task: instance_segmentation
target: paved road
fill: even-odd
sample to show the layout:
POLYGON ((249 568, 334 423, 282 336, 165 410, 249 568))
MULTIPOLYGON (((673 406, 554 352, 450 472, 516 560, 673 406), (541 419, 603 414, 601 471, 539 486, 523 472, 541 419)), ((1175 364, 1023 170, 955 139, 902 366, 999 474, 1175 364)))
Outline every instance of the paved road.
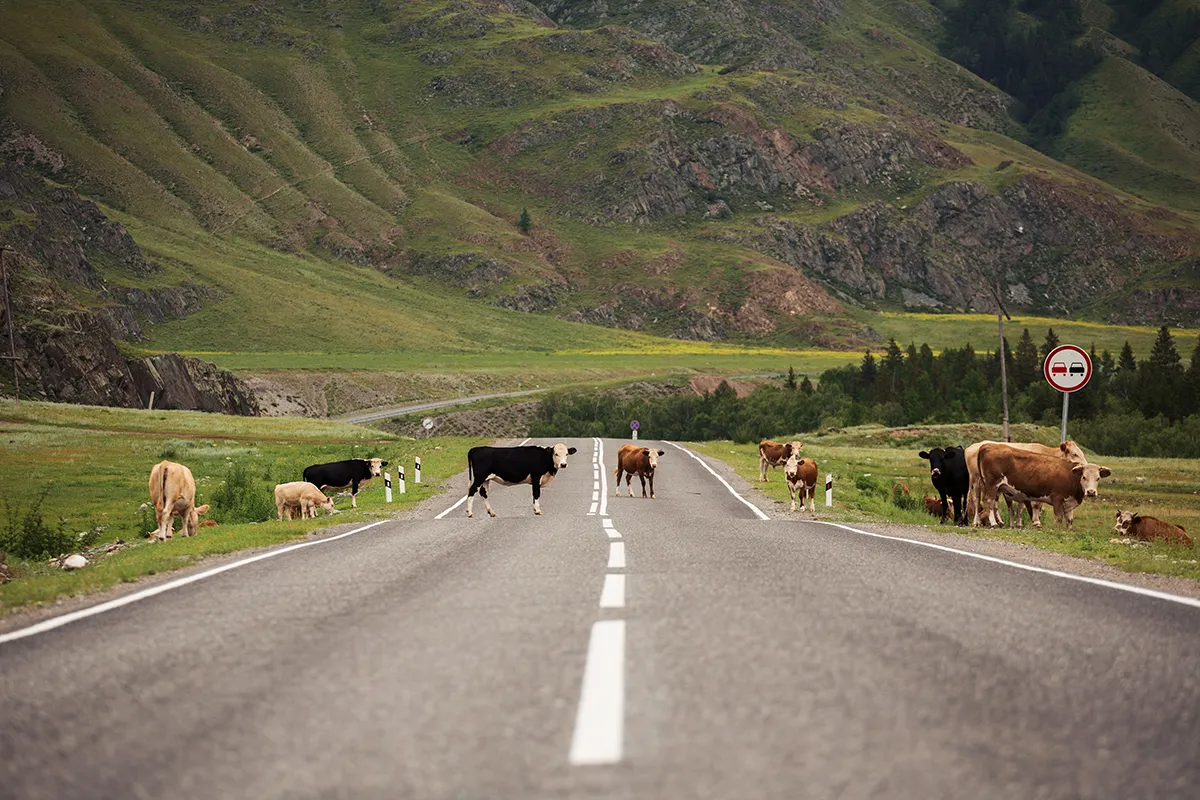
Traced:
MULTIPOLYGON (((498 519, 467 520, 462 506, 443 518, 389 522, 338 540, 285 553, 40 634, 0 644, 0 797, 13 798, 819 798, 1195 798, 1200 784, 1200 609, 794 519, 763 521, 695 460, 666 445, 655 500, 593 498, 595 440, 576 440, 572 464, 542 495, 543 517, 532 516, 528 487, 494 488, 498 519)), ((602 443, 610 465, 616 442, 602 443)))
POLYGON ((540 393, 547 390, 543 389, 535 389, 501 393, 476 395, 435 401, 430 401, 414 404, 384 408, 379 408, 342 415, 334 418, 339 422, 360 423, 392 418, 398 416, 446 407, 468 404, 489 399, 518 397, 540 393))

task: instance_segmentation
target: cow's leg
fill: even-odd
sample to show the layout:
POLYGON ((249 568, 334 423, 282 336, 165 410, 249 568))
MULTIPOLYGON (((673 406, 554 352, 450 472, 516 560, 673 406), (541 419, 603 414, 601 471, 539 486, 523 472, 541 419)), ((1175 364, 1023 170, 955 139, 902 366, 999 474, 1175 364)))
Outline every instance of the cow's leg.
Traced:
POLYGON ((956 525, 964 527, 968 525, 967 503, 967 493, 962 493, 955 496, 956 514, 956 525))
POLYGON ((942 512, 939 524, 944 524, 947 520, 949 507, 947 494, 943 490, 938 489, 942 506, 942 512))
POLYGON ((283 522, 284 514, 284 508, 285 504, 282 500, 278 500, 276 504, 277 508, 278 520, 283 522))
POLYGON ((643 499, 647 499, 647 494, 646 477, 645 473, 639 471, 638 476, 641 482, 643 499))
POLYGON ((486 510, 490 517, 496 518, 496 514, 490 504, 488 489, 490 485, 490 481, 485 480, 481 486, 479 491, 481 496, 484 500, 486 510))
POLYGON ((467 518, 473 518, 474 516, 472 508, 475 494, 482 486, 472 481, 469 487, 467 498, 467 518))
MULTIPOLYGON (((796 501, 797 487, 789 480, 785 480, 787 485, 791 502, 789 513, 794 513, 796 510, 796 501)), ((802 501, 803 503, 803 496, 802 501)))
POLYGON ((768 482, 768 461, 764 456, 760 455, 760 482, 768 482))
POLYGON ((812 484, 807 484, 806 489, 810 506, 810 513, 815 514, 815 495, 816 483, 812 484))
POLYGON ((1031 525, 1035 528, 1040 530, 1042 526, 1041 515, 1043 504, 1038 502, 1032 502, 1030 511, 1031 521, 1031 525))
POLYGON ((620 465, 615 471, 616 477, 616 496, 620 498, 620 483, 623 475, 623 471, 620 465))
POLYGON ((352 503, 352 508, 357 508, 356 500, 356 496, 358 491, 358 480, 353 480, 351 489, 352 503))
POLYGON ((632 489, 632 485, 631 485, 633 474, 632 472, 626 472, 625 477, 628 497, 633 498, 632 489))
POLYGON ((650 492, 650 499, 656 499, 654 488, 654 474, 652 471, 649 476, 650 492))
POLYGON ((531 476, 533 479, 532 485, 533 495, 533 511, 535 515, 541 515, 539 500, 540 498, 540 476, 531 476))

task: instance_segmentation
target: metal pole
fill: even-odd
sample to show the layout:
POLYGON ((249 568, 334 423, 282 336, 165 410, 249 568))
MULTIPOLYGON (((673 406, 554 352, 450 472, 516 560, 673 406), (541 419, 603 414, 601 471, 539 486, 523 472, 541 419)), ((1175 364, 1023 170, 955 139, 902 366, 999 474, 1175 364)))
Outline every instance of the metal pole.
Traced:
POLYGON ((19 376, 15 346, 13 321, 4 255, 11 249, 6 246, 0 248, 0 280, 3 284, 5 309, 10 347, 10 356, 13 366, 13 376, 15 400, 18 405, 20 400, 19 376))
POLYGON ((1070 392, 1062 392, 1063 396, 1062 421, 1060 442, 1067 442, 1067 432, 1068 410, 1070 392))

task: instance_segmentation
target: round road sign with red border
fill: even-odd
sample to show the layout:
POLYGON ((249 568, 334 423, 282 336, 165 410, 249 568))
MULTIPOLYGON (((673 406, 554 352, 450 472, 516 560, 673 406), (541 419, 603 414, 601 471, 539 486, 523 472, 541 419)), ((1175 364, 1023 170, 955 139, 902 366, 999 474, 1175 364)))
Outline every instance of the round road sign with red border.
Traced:
POLYGON ((640 429, 640 424, 638 420, 632 420, 630 424, 631 430, 636 431, 640 429))
POLYGON ((1062 392, 1071 393, 1083 388, 1092 376, 1093 366, 1089 354, 1082 348, 1072 345, 1060 345, 1050 352, 1044 361, 1043 370, 1045 378, 1053 388, 1062 392))

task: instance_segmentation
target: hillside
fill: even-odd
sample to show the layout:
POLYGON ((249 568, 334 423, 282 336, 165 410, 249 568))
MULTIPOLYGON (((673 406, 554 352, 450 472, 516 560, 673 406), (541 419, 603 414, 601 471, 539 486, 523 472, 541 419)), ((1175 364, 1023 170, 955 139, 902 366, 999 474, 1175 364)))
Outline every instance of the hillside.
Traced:
MULTIPOLYGON (((470 352, 634 347, 665 338, 854 347, 876 338, 862 315, 874 309, 990 310, 989 281, 1001 277, 1014 312, 1108 317, 1116 307, 1164 290, 1189 293, 1199 237, 1190 205, 1132 198, 1093 176, 1136 190, 1120 170, 1073 170, 1019 143, 1008 96, 939 54, 944 13, 929 2, 736 0, 701 7, 677 0, 637 3, 446 0, 275 3, 84 0, 63 3, 9 2, 0 11, 0 158, 83 193, 128 231, 156 270, 141 273, 100 257, 92 259, 108 298, 43 263, 82 309, 102 309, 116 292, 193 292, 174 314, 151 318, 140 308, 124 340, 142 351, 470 352), (527 236, 516 225, 524 207, 534 222, 527 236)), ((5 242, 39 224, 26 198, 1 197, 5 242)), ((1154 187, 1170 153, 1156 162, 1132 143, 1127 170, 1154 187)), ((1200 305, 1182 302, 1176 322, 1200 321, 1200 305)), ((1187 195, 1188 166, 1172 172, 1187 195)), ((1191 109, 1170 124, 1187 127, 1191 109)))

